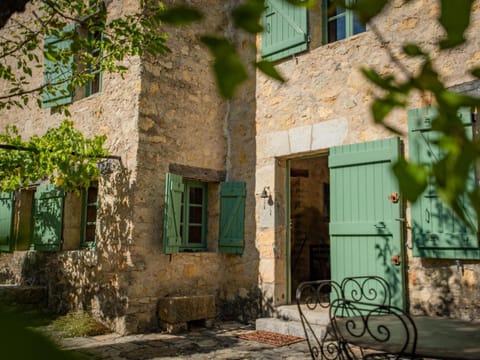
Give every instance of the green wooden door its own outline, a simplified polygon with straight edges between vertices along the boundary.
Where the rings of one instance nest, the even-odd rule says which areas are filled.
[[[398,158],[400,145],[398,137],[384,140],[341,146],[332,148],[329,155],[331,208],[330,212],[331,266],[332,279],[341,282],[344,277],[355,276],[377,275],[383,277],[389,284],[397,306],[403,307],[403,264],[396,265],[392,264],[392,256],[399,256],[403,259],[401,234],[401,217],[402,211],[400,201],[392,202],[388,197],[393,193],[398,192],[398,186],[391,169],[392,163]]]

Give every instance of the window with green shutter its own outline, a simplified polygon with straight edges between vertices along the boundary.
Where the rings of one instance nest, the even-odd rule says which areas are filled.
[[[1,192],[0,195],[0,251],[12,251],[13,239],[13,232],[14,200],[14,193],[8,192]]]
[[[46,108],[64,105],[72,102],[71,82],[73,62],[74,58],[71,50],[72,40],[76,30],[75,24],[71,24],[66,26],[58,36],[52,35],[46,37],[44,45],[44,83],[45,87],[42,94],[42,107]]]
[[[33,215],[33,228],[32,245],[33,249],[45,251],[60,251],[62,242],[62,231],[64,196],[64,191],[54,185],[49,184],[38,186],[34,194]]]
[[[202,251],[207,250],[207,225],[208,183],[186,179],[179,175],[168,173],[166,179],[163,242],[163,251],[168,254],[179,252]],[[241,182],[227,182],[221,184],[220,213],[220,231],[219,248],[221,252],[239,254],[243,253],[244,241],[245,184]]]
[[[206,250],[207,216],[207,183],[184,179],[179,175],[168,173],[166,181],[165,208],[163,247],[165,253],[172,253],[182,251],[186,252],[191,251],[199,251]]]
[[[245,201],[246,191],[244,182],[226,182],[221,184],[220,218],[220,229],[219,250],[224,253],[241,254],[243,253],[244,245],[244,230],[245,208]]]
[[[296,54],[307,50],[308,44],[307,9],[303,7],[292,6],[287,0],[266,0],[262,21],[263,26],[261,54],[263,58],[272,61]]]
[[[413,247],[413,254],[418,257],[464,259],[480,258],[480,250],[477,229],[472,229],[463,223],[443,202],[437,193],[434,183],[430,182],[425,191],[411,207],[411,220]],[[431,130],[431,123],[437,112],[435,107],[409,110],[408,115],[409,137],[409,157],[413,161],[429,165],[440,158],[442,154],[439,149],[435,146],[434,142],[438,134]],[[462,200],[465,212],[472,224],[477,224],[475,212],[466,196]],[[466,131],[472,137],[472,131],[470,111],[466,109],[461,111],[461,116],[464,121]],[[469,177],[469,188],[476,186],[473,168]]]
[[[366,26],[360,23],[354,12],[350,10],[341,8],[336,6],[334,0],[323,0],[323,36],[323,42],[326,44],[341,40],[359,33],[366,31]]]

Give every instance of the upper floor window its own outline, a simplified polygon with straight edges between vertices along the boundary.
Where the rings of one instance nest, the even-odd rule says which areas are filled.
[[[324,43],[331,43],[354,35],[366,31],[366,26],[360,23],[357,16],[352,11],[335,6],[334,1],[330,0],[323,0],[324,28],[323,32],[324,36]]]
[[[366,26],[360,23],[354,12],[335,6],[335,2],[331,0],[319,1],[317,6],[309,9],[292,5],[286,0],[265,0],[265,9],[262,19],[263,32],[262,37],[261,55],[265,59],[272,61],[285,58],[341,39],[366,31]]]
[[[102,32],[95,29],[69,24],[65,28],[46,37],[44,45],[44,89],[42,95],[42,107],[47,108],[68,104],[75,100],[90,96],[101,91],[101,69],[99,63],[101,52]],[[72,87],[72,79],[74,72],[79,73],[86,73],[88,77],[85,83],[79,86]],[[72,51],[72,45],[77,36],[84,40],[80,43],[85,47],[84,51],[76,54]]]

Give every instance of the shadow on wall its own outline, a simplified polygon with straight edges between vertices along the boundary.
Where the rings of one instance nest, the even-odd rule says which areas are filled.
[[[477,302],[480,295],[479,273],[480,265],[475,261],[466,261],[462,260],[458,263],[454,260],[420,259],[420,266],[417,266],[411,273],[411,293],[416,295],[411,304],[411,312],[416,315],[443,316],[472,320],[480,318],[480,304]]]
[[[220,294],[217,294],[217,319],[221,321],[230,320],[235,320],[246,324],[253,323],[257,318],[265,316],[267,314],[274,314],[273,298],[267,297],[266,292],[262,292],[257,286],[250,288],[252,289],[242,296],[238,294],[232,299],[228,299]]]
[[[60,252],[55,256],[50,258],[46,267],[46,276],[49,287],[49,307],[59,313],[65,313],[72,310],[80,310],[89,311],[113,327],[118,320],[125,315],[127,303],[126,290],[128,283],[129,256],[132,228],[132,203],[134,184],[129,182],[131,172],[121,169],[105,176],[100,180],[99,195],[99,206],[97,215],[96,244],[93,250],[84,250]]]

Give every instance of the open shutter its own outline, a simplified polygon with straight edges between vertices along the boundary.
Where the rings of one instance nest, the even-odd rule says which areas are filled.
[[[307,9],[304,7],[299,7],[291,5],[285,0],[266,0],[265,3],[266,8],[263,14],[263,21],[262,46],[261,53],[262,57],[272,61],[307,50],[308,37],[307,32]]]
[[[0,251],[12,251],[12,234],[13,226],[14,193],[5,192],[1,192],[0,195]]]
[[[44,84],[50,84],[52,85],[46,88],[42,94],[42,107],[45,108],[63,105],[72,102],[72,94],[69,90],[70,80],[72,76],[73,53],[69,58],[63,61],[50,59],[45,55],[44,56]],[[58,52],[68,50],[72,44],[72,37],[75,30],[75,24],[70,24],[64,28],[60,37],[52,35],[46,37],[45,42],[44,55],[48,52],[48,48],[52,47]]]
[[[400,149],[400,139],[396,137],[387,139],[331,147],[328,161],[330,173],[330,223],[329,227],[330,245],[331,279],[340,283],[347,276],[380,276],[387,281],[393,294],[392,303],[403,309],[404,274],[403,263],[396,265],[391,262],[392,257],[397,255],[403,258],[402,225],[399,220],[402,214],[401,202],[390,201],[389,196],[393,193],[399,193],[398,184],[391,167],[398,160]],[[377,291],[385,291],[378,286]]]
[[[219,250],[224,253],[239,254],[243,254],[244,244],[244,229],[245,207],[245,182],[226,182],[221,184],[220,222],[220,229]]]
[[[32,241],[34,249],[45,251],[57,251],[61,250],[63,223],[62,225],[63,218],[64,190],[53,185],[52,184],[39,186],[36,190],[34,197],[33,222],[33,237]]]
[[[181,221],[182,199],[184,191],[184,185],[182,176],[169,173],[168,172],[166,178],[165,201],[165,213],[164,220],[163,243],[163,249],[165,254],[170,254],[178,252],[181,244]]]
[[[463,259],[480,257],[478,234],[476,230],[472,230],[459,219],[440,198],[436,190],[435,185],[432,181],[425,191],[412,206],[411,215],[413,247],[413,255],[418,257]],[[437,112],[436,108],[410,109],[408,113],[409,131],[409,156],[411,160],[420,163],[430,165],[442,155],[437,147],[431,142],[437,135],[431,128],[431,123]],[[462,201],[465,212],[473,224],[477,224],[475,212],[465,195]],[[472,136],[472,129],[469,109],[460,112],[468,133]],[[469,177],[469,187],[473,188],[475,184],[473,167]]]

